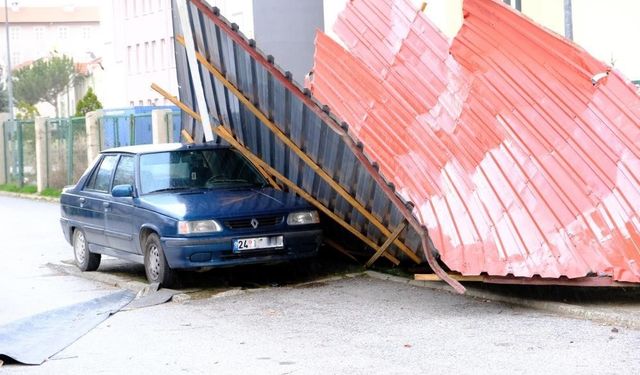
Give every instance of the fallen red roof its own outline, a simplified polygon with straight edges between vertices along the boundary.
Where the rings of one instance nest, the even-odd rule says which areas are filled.
[[[318,33],[313,80],[310,84],[313,94],[351,125],[349,129],[365,146],[365,152],[380,165],[380,173],[395,185],[401,194],[416,204],[415,213],[426,227],[446,266],[465,275],[499,275],[558,277],[610,276],[617,281],[640,282],[640,101],[635,87],[618,73],[571,42],[549,32],[496,0],[464,0],[464,24],[451,44],[433,24],[407,0],[351,0],[334,28],[347,47],[347,51],[322,33]]]

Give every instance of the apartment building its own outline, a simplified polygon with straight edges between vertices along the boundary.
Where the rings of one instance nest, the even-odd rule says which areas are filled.
[[[15,5],[8,8],[9,25],[9,36],[11,48],[11,62],[13,67],[47,56],[51,53],[56,53],[69,55],[77,61],[89,61],[96,53],[100,46],[96,41],[99,30],[99,7],[66,6],[52,7],[47,6],[29,7]],[[6,28],[2,27],[0,31],[0,39],[4,48],[0,48],[0,63],[4,68],[7,64],[7,50],[4,42],[6,37]],[[5,20],[5,9],[0,7],[0,23],[4,26]]]

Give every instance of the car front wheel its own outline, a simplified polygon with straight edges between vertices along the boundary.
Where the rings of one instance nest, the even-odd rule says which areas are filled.
[[[76,264],[80,269],[82,271],[93,271],[97,270],[100,264],[101,260],[101,255],[99,254],[91,253],[89,250],[84,233],[82,230],[78,228],[74,230],[73,237],[73,243],[74,255]]]
[[[145,245],[144,260],[145,270],[147,278],[150,283],[158,283],[164,287],[171,287],[176,285],[177,281],[176,271],[172,270],[167,263],[163,249],[159,238],[157,234],[153,233],[146,238]]]

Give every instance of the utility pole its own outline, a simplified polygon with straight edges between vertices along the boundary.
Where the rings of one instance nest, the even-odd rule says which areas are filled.
[[[5,20],[6,42],[6,53],[7,65],[6,63],[7,71],[7,82],[8,100],[10,120],[12,123],[14,119],[13,92],[12,77],[11,57],[10,44],[9,27],[8,10],[7,0],[4,1],[5,9]]]
[[[572,1],[570,0],[564,0],[564,25],[565,37],[570,40],[573,40],[573,36],[572,15]]]

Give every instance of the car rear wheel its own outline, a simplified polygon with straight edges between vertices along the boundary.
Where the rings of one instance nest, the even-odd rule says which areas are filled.
[[[100,264],[101,260],[101,255],[99,254],[91,253],[89,250],[84,233],[81,229],[75,228],[73,235],[73,243],[74,255],[76,264],[80,269],[82,271],[93,271],[97,270]]]
[[[166,260],[164,252],[158,234],[152,233],[145,240],[144,264],[147,278],[150,283],[158,283],[164,287],[171,287],[177,285],[177,272],[170,268]]]

